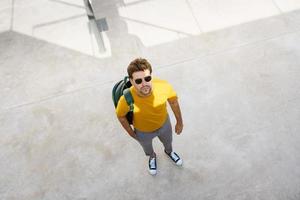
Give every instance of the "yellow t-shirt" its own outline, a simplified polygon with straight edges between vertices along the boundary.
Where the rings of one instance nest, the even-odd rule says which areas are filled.
[[[157,79],[153,79],[152,84],[152,91],[151,95],[146,97],[142,97],[138,96],[136,89],[132,86],[130,90],[134,100],[133,126],[137,129],[143,132],[152,132],[160,128],[164,123],[167,117],[167,108],[166,103],[168,99],[177,98],[177,94],[172,87],[167,81]],[[122,117],[128,113],[130,109],[123,95],[120,97],[116,110],[117,116]]]

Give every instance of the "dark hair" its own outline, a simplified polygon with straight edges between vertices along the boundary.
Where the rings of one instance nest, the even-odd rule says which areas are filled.
[[[148,69],[150,72],[151,73],[152,73],[152,69],[151,65],[146,59],[142,58],[137,58],[131,62],[128,67],[127,70],[129,78],[132,78],[132,74],[135,72],[140,71],[144,71]]]

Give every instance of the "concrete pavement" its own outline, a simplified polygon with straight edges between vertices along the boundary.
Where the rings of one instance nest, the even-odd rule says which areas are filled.
[[[81,200],[114,199],[229,199],[300,200],[300,78],[300,1],[295,0],[215,1],[197,0],[151,0],[137,1],[131,0],[93,1],[96,18],[106,18],[109,30],[103,33],[106,51],[98,52],[96,39],[89,27],[82,0],[63,1],[57,0],[1,0],[0,7],[0,169],[0,199],[46,199],[76,199]],[[145,57],[152,63],[155,76],[165,79],[172,83],[179,96],[185,125],[182,135],[174,137],[174,148],[184,160],[184,167],[178,168],[172,164],[164,154],[162,145],[155,139],[154,144],[158,157],[158,174],[154,178],[147,173],[147,160],[137,142],[129,138],[118,123],[111,98],[111,90],[115,82],[125,76],[127,64],[136,57]]]

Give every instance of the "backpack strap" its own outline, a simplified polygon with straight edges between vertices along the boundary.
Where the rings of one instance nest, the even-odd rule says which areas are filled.
[[[123,93],[124,96],[126,101],[130,108],[130,111],[133,111],[134,110],[134,106],[133,105],[134,101],[131,93],[129,88],[128,88],[124,90]]]

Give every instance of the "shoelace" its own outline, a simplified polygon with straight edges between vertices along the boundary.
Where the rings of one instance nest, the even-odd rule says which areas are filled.
[[[179,158],[180,157],[176,156],[177,155],[173,152],[171,152],[171,155],[174,160],[178,160]]]
[[[150,161],[150,166],[151,168],[155,168],[155,158],[152,158]]]

